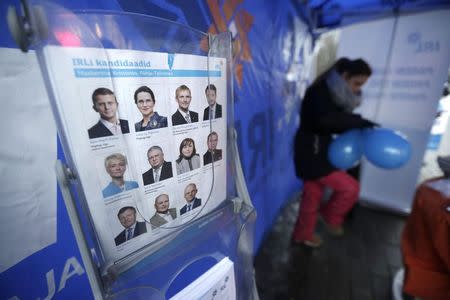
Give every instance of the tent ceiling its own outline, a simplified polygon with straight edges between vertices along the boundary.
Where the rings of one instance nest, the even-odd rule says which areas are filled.
[[[313,30],[338,27],[354,23],[405,13],[412,13],[430,10],[450,8],[450,0],[310,0],[296,0],[299,8],[302,14],[311,26]]]

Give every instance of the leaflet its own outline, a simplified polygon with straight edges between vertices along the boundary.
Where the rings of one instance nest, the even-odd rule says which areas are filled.
[[[217,299],[230,300],[234,300],[237,298],[236,293],[236,282],[234,274],[234,263],[227,257],[224,258],[187,286],[172,297],[170,300],[180,300],[189,299],[210,300]]]
[[[109,49],[74,48],[50,46],[43,49],[54,95],[57,122],[65,143],[68,157],[83,189],[92,223],[106,262],[113,263],[212,210],[226,199],[226,183],[227,135],[226,126],[227,101],[226,59],[193,55]]]

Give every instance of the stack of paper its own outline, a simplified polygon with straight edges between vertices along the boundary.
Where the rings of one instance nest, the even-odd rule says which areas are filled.
[[[234,264],[227,256],[198,278],[170,299],[173,300],[198,299],[204,300],[211,299],[232,300],[236,299],[236,290],[234,272]]]

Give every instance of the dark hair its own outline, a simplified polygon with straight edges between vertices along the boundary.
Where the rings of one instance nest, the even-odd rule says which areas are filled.
[[[134,101],[136,105],[137,103],[137,95],[141,92],[145,92],[150,94],[153,102],[154,104],[156,101],[153,91],[148,87],[146,86],[141,86],[135,91],[134,96]]]
[[[345,57],[341,57],[334,64],[323,73],[315,79],[312,85],[315,85],[325,79],[332,70],[336,70],[337,73],[341,75],[346,72],[350,77],[361,75],[371,76],[372,70],[369,64],[364,60],[360,58],[353,60],[349,59]]]
[[[93,92],[92,96],[92,100],[94,107],[96,103],[96,97],[100,95],[113,95],[115,97],[114,93],[109,89],[107,88],[105,88],[101,87],[103,88],[98,88]],[[115,99],[116,101],[117,103],[117,99]]]
[[[371,76],[372,72],[371,68],[367,62],[360,58],[353,60],[343,57],[338,60],[334,65],[334,67],[339,74],[347,73],[350,77],[361,75]]]
[[[130,206],[127,206],[123,207],[119,210],[117,215],[118,217],[119,219],[120,217],[120,215],[127,210],[130,209],[136,214],[136,210],[135,207]]]
[[[196,151],[195,144],[194,140],[190,138],[186,138],[180,143],[179,152],[179,157],[177,160],[177,162],[182,162],[180,161],[184,158],[184,154],[183,156],[182,151],[183,147],[189,144],[192,144],[193,146],[193,151],[191,156],[189,157],[185,157],[188,159],[196,155]]]
[[[208,134],[207,139],[208,142],[210,138],[210,137],[214,135],[218,137],[218,136],[217,132],[213,131],[212,132]]]
[[[216,88],[214,84],[211,84],[207,85],[207,86],[205,90],[205,92],[206,94],[208,90],[212,90],[216,93],[217,92]]]

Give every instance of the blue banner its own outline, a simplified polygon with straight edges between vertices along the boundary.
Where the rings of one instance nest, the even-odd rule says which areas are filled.
[[[309,32],[297,24],[303,24],[292,2],[287,0],[275,3],[250,0],[240,2],[230,1],[209,1],[200,0],[187,2],[179,1],[83,1],[79,2],[63,1],[57,3],[70,9],[100,9],[119,10],[156,16],[184,24],[204,32],[215,33],[231,31],[233,35],[234,60],[235,125],[238,135],[238,144],[245,177],[252,201],[258,213],[255,237],[255,252],[272,225],[280,209],[301,187],[301,183],[295,176],[292,161],[292,138],[298,125],[298,107],[303,89],[301,71],[304,66],[303,53],[302,45]],[[6,299],[92,299],[90,288],[60,192],[57,192],[57,242],[30,255],[0,274],[1,295]],[[4,18],[0,26],[0,47],[16,47],[9,33]],[[170,74],[149,70],[148,76],[182,76],[181,72],[187,76],[206,76],[193,70],[172,70]],[[101,69],[76,68],[77,77],[110,76],[109,72]],[[3,1],[0,8],[4,16],[11,1]],[[115,68],[113,75],[120,76],[126,69]],[[211,71],[209,76],[221,76],[217,71]],[[132,69],[140,72],[145,70]]]

